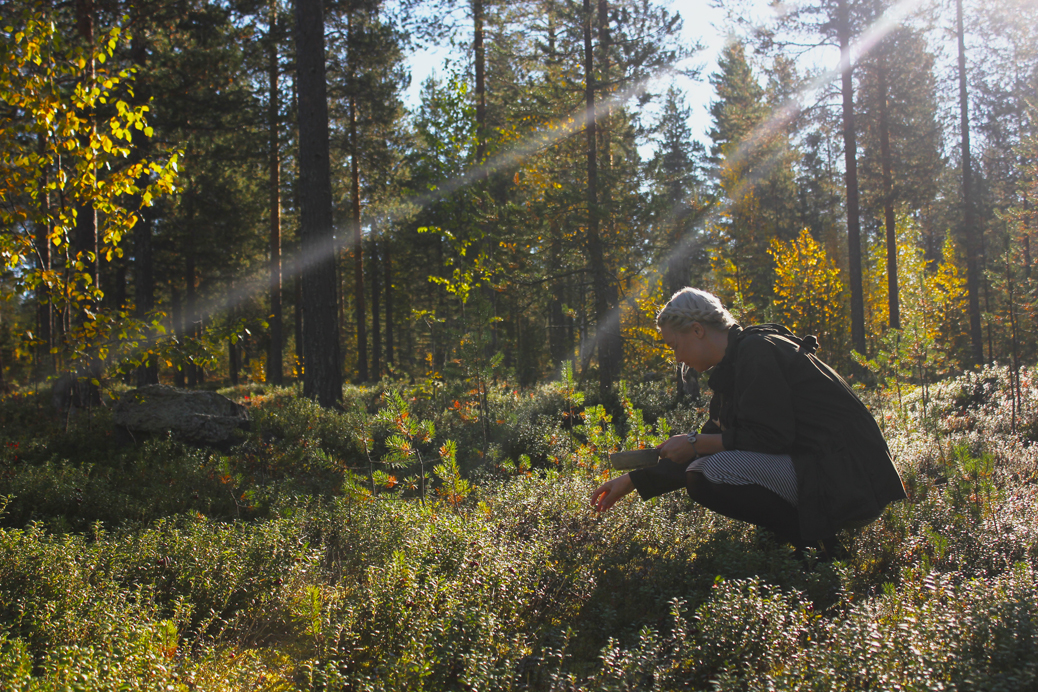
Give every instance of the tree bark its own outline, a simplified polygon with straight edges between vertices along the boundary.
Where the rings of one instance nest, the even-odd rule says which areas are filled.
[[[588,211],[586,245],[594,292],[596,320],[596,344],[598,352],[600,389],[603,395],[609,392],[618,375],[619,365],[618,348],[620,341],[618,311],[613,310],[615,303],[615,288],[609,278],[605,263],[600,231],[598,195],[597,131],[596,122],[596,82],[594,74],[594,53],[592,35],[594,19],[590,0],[584,0],[584,52],[587,158],[587,197]]]
[[[381,365],[380,358],[382,345],[379,315],[380,309],[380,291],[379,258],[378,244],[375,238],[372,238],[369,259],[371,265],[372,335],[371,378],[377,381],[381,376]]]
[[[597,19],[599,44],[598,57],[600,65],[600,78],[597,84],[601,87],[609,84],[610,65],[609,50],[611,39],[608,20],[608,0],[597,0]],[[597,133],[601,142],[602,166],[607,171],[605,191],[607,197],[609,197],[609,189],[610,183],[608,174],[612,169],[611,141],[610,128],[612,109],[611,105],[606,104],[604,113],[598,118]],[[608,198],[606,204],[608,210]]]
[[[485,68],[484,27],[484,7],[483,0],[471,0],[471,8],[473,17],[474,33],[473,43],[475,82],[476,120],[476,165],[482,164],[487,154]]]
[[[45,282],[41,282],[36,289],[37,311],[37,337],[39,344],[36,351],[36,367],[35,378],[48,375],[56,367],[51,350],[54,344],[53,335],[53,307],[48,286]],[[52,267],[49,235],[51,210],[50,203],[50,195],[47,189],[49,182],[49,169],[45,167],[38,183],[38,197],[40,205],[40,220],[36,223],[35,233],[38,267],[41,272],[49,272]],[[41,158],[47,147],[47,136],[41,133],[38,137],[38,146]]]
[[[847,206],[848,252],[851,298],[852,347],[861,354],[866,353],[865,334],[861,245],[860,236],[860,218],[857,175],[855,119],[854,114],[852,70],[850,51],[850,26],[847,0],[838,0],[837,7],[838,14],[837,29],[841,53],[842,101],[845,153]]]
[[[393,317],[392,292],[391,241],[387,234],[382,244],[382,266],[384,275],[385,313],[385,360],[388,365],[394,363]]]
[[[196,271],[194,247],[194,222],[193,215],[188,213],[188,228],[184,247],[185,265],[184,272],[185,292],[184,321],[187,338],[195,340],[200,336],[198,324],[196,284]],[[192,361],[187,367],[187,383],[190,388],[199,384],[199,370]],[[187,200],[190,206],[190,193]]]
[[[171,331],[183,340],[185,333],[182,302],[180,293],[175,284],[171,287]],[[186,387],[186,377],[188,364],[184,363],[177,366],[174,373],[174,381],[176,386],[182,388]]]
[[[1023,261],[1025,285],[1029,283],[1031,270],[1030,239],[1030,231],[1029,233],[1030,221],[1029,200],[1026,190],[1023,194],[1022,208],[1023,212],[1022,218],[1023,230],[1022,240],[1023,246]]]
[[[284,331],[283,326],[281,227],[280,202],[280,152],[279,131],[280,123],[278,37],[277,3],[272,3],[268,40],[268,82],[269,88],[268,105],[269,153],[269,263],[269,297],[270,303],[269,340],[266,368],[267,381],[276,386],[284,383],[283,360]]]
[[[91,289],[99,285],[99,269],[97,225],[97,215],[92,201],[82,201],[77,202],[75,232],[75,250],[83,255],[82,260],[88,267],[87,271],[92,281]],[[83,81],[86,89],[92,88],[95,81],[95,63],[92,50],[94,39],[94,5],[92,0],[76,0],[76,8],[78,32],[86,48],[90,50],[91,58],[87,61],[86,72]],[[94,112],[84,114],[90,123],[90,127],[93,132],[96,127]],[[87,253],[92,253],[92,260],[87,257]]]
[[[295,276],[293,289],[294,303],[294,335],[295,347],[294,352],[296,360],[298,372],[298,376],[300,379],[305,368],[304,349],[303,351],[304,338],[303,334],[304,312],[302,296],[302,281],[297,268],[294,274]]]
[[[963,234],[965,241],[967,260],[967,287],[969,307],[970,332],[973,364],[978,365],[984,362],[983,351],[983,336],[981,326],[979,300],[980,278],[978,233],[974,216],[968,110],[968,98],[962,0],[956,0],[956,23],[958,55],[961,145],[962,192],[963,198]]]
[[[877,48],[877,75],[880,137],[881,141],[881,161],[883,185],[887,268],[889,328],[900,329],[899,288],[897,259],[896,225],[893,204],[894,200],[889,133],[889,122],[887,84],[887,67],[882,42]]]
[[[155,289],[152,242],[152,220],[149,208],[140,208],[138,221],[133,230],[134,256],[133,266],[135,314],[138,319],[144,320],[155,307],[154,293]],[[132,33],[131,56],[136,67],[143,72],[147,62],[147,49],[144,29],[139,25],[144,21],[143,10],[138,2],[133,2],[134,23],[138,28]],[[158,362],[154,355],[136,369],[136,383],[138,387],[158,383]],[[151,139],[141,130],[134,133],[136,160],[143,160],[151,149]],[[135,97],[142,104],[148,101],[146,84],[138,84],[135,88]],[[142,175],[137,181],[137,186],[142,189],[148,184],[148,175]]]
[[[231,385],[236,386],[240,383],[239,375],[241,368],[241,356],[238,344],[233,338],[228,338],[228,345],[229,367],[229,377]]]
[[[4,374],[4,366],[2,354],[2,350],[0,350],[0,394],[5,394],[9,392],[9,386],[6,381]]]
[[[553,372],[558,372],[560,377],[562,372],[561,365],[567,357],[567,346],[565,318],[563,307],[564,284],[560,277],[561,272],[562,239],[558,221],[553,219],[550,223],[551,238],[550,242],[548,270],[552,277],[548,315],[549,335],[549,351]]]
[[[342,395],[342,379],[336,308],[336,253],[332,212],[327,101],[326,92],[323,9],[321,0],[296,0],[296,51],[298,99],[300,203],[300,234],[302,246],[302,296],[306,317],[303,324],[304,350],[304,396],[315,399],[321,406],[330,407],[339,402]]]
[[[155,306],[154,293],[154,276],[151,239],[152,227],[150,214],[143,208],[139,214],[139,219],[134,229],[134,261],[135,311],[138,318],[144,320]],[[156,357],[152,356],[138,367],[136,375],[137,387],[158,383],[158,365]]]
[[[359,175],[359,145],[358,141],[355,97],[351,95],[349,101],[349,126],[351,149],[351,192],[352,204],[351,213],[353,238],[352,247],[354,262],[354,295],[357,336],[357,352],[358,374],[360,381],[365,382],[369,380],[367,348],[366,313],[363,263],[364,259],[361,220],[361,205]],[[374,314],[374,319],[377,323],[377,310]],[[377,379],[377,366],[374,374]],[[372,347],[377,352],[378,347]],[[372,356],[377,360],[377,354]]]

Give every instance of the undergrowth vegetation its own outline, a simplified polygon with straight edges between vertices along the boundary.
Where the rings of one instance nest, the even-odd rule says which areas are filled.
[[[887,435],[910,495],[871,525],[844,535],[850,553],[843,562],[795,561],[792,550],[762,532],[703,510],[678,493],[645,503],[633,497],[602,516],[590,512],[587,498],[608,472],[605,455],[613,449],[652,445],[671,430],[687,430],[706,414],[651,384],[622,389],[618,402],[587,401],[571,380],[530,390],[490,389],[486,397],[448,382],[347,389],[343,410],[322,410],[290,389],[240,388],[223,392],[249,406],[253,424],[242,443],[225,450],[191,447],[168,437],[132,440],[117,434],[103,408],[65,422],[30,394],[8,396],[0,404],[0,681],[5,689],[278,690],[578,690],[915,689],[1018,690],[1038,686],[1038,466],[1038,382],[1025,370],[1015,398],[1007,370],[992,368],[921,389],[873,392],[869,401]]]

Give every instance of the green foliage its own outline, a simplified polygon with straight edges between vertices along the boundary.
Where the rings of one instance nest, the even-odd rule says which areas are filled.
[[[440,448],[441,463],[434,467],[433,472],[436,478],[440,480],[441,484],[437,491],[447,504],[457,510],[459,506],[472,491],[472,487],[468,480],[462,477],[456,458],[456,443],[448,440]]]
[[[599,404],[572,408],[580,394],[563,383],[526,393],[489,390],[504,418],[490,428],[493,439],[516,435],[515,456],[465,473],[460,443],[439,441],[446,430],[479,442],[479,421],[445,405],[464,385],[401,385],[386,392],[350,387],[345,411],[325,411],[288,389],[245,389],[256,424],[240,446],[218,453],[160,438],[119,446],[103,416],[74,419],[67,433],[24,396],[1,401],[0,493],[8,498],[0,531],[0,669],[11,689],[117,688],[282,689],[723,689],[1027,689],[1036,683],[1033,649],[1038,641],[1038,537],[1033,450],[1011,432],[1008,370],[991,369],[932,386],[927,410],[937,423],[920,427],[921,392],[906,387],[900,414],[893,392],[876,398],[911,498],[888,508],[877,522],[843,536],[849,554],[844,562],[795,561],[790,550],[762,532],[695,506],[680,492],[648,502],[629,498],[601,516],[586,507],[608,448],[656,443],[670,417],[701,414],[666,407],[665,393],[644,385],[621,388],[621,414],[614,419]],[[427,502],[417,493],[371,492],[358,469],[416,466],[416,449],[430,468]],[[543,425],[560,439],[550,444],[528,431]],[[543,449],[556,450],[565,463],[551,464]],[[1038,410],[1027,410],[1023,422],[1035,426]],[[572,410],[581,416],[571,429],[565,423]]]
[[[394,477],[379,471],[375,478],[375,483],[391,488],[399,484],[412,490],[417,490],[423,503],[426,497],[426,458],[422,453],[421,447],[430,444],[435,434],[435,423],[430,420],[420,420],[413,416],[409,405],[398,392],[392,392],[386,399],[387,406],[379,411],[376,420],[390,431],[390,435],[386,440],[387,453],[381,460],[392,469],[410,470],[414,467],[418,467],[418,474],[399,481]]]
[[[124,256],[124,241],[138,220],[139,207],[150,207],[155,199],[174,191],[180,153],[172,148],[149,160],[136,155],[140,142],[154,134],[146,119],[150,106],[133,104],[134,69],[118,69],[112,60],[127,38],[119,25],[101,33],[95,45],[80,45],[63,36],[58,13],[42,9],[4,15],[5,33],[13,37],[0,48],[0,101],[10,117],[0,133],[0,221],[13,232],[0,235],[0,254],[4,267],[15,271],[21,293],[34,292],[71,320],[59,349],[71,370],[80,371],[100,359],[103,363],[155,335],[158,318],[132,319],[125,310],[99,310],[103,292],[95,280],[97,264]],[[86,213],[97,214],[97,251],[76,247],[77,217]],[[41,264],[41,254],[57,255],[52,264]]]
[[[769,252],[775,264],[774,307],[777,321],[799,335],[816,335],[825,352],[826,359],[843,349],[834,348],[845,333],[844,297],[846,290],[837,265],[805,227],[798,237],[786,243],[776,239],[772,240]]]

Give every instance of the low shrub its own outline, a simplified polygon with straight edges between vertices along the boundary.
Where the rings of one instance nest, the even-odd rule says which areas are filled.
[[[849,555],[843,562],[800,561],[768,534],[699,508],[679,492],[647,502],[624,500],[604,516],[587,507],[592,489],[610,474],[602,465],[608,448],[653,442],[664,418],[692,427],[705,412],[667,399],[653,383],[630,388],[615,413],[578,397],[570,381],[523,392],[492,386],[482,411],[462,386],[422,383],[350,388],[343,411],[322,411],[287,389],[253,388],[232,393],[247,399],[256,423],[241,445],[221,452],[160,438],[123,446],[106,432],[104,412],[69,420],[33,420],[31,398],[0,402],[0,415],[25,427],[4,427],[0,458],[0,493],[7,498],[0,529],[0,676],[8,689],[630,690],[863,689],[1017,690],[1035,687],[1038,619],[1035,451],[1022,434],[1038,415],[1029,371],[1022,401],[1011,407],[1008,372],[995,368],[985,372],[984,397],[961,402],[975,381],[966,376],[920,390],[903,385],[898,399],[879,391],[870,395],[910,490],[910,499],[893,505],[873,524],[842,536]],[[424,502],[415,491],[401,492],[375,472],[416,473],[389,467],[388,443],[402,429],[374,419],[396,395],[419,430],[429,484]]]

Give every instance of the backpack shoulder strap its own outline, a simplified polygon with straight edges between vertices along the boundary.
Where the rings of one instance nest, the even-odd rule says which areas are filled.
[[[780,336],[788,340],[797,345],[798,351],[807,354],[812,354],[818,349],[818,342],[815,336],[809,335],[802,338],[798,337],[785,327],[781,325],[773,323],[764,323],[766,324],[755,325],[744,328],[742,332],[739,336],[740,339],[750,334],[771,335]]]

